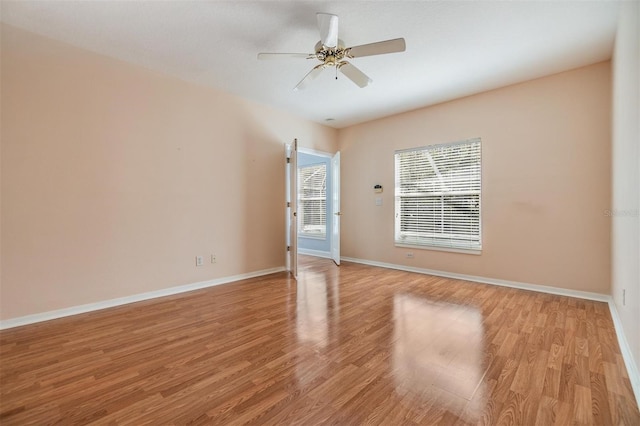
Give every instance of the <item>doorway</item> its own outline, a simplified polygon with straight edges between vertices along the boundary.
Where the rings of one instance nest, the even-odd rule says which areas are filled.
[[[301,148],[298,153],[297,172],[297,181],[298,189],[297,193],[298,225],[297,231],[298,239],[298,254],[310,256],[331,258],[331,231],[333,223],[332,213],[332,181],[331,156],[318,154]]]
[[[297,237],[297,245],[298,253],[302,255],[333,259],[336,265],[340,264],[340,180],[340,153],[333,154],[299,147],[297,162],[297,186],[298,190],[297,203],[298,214]]]
[[[298,147],[296,142],[287,148],[287,206],[291,207],[287,214],[287,268],[293,276],[297,276],[298,254],[304,255],[299,260],[318,258],[332,259],[336,265],[340,265],[340,152],[334,154]]]

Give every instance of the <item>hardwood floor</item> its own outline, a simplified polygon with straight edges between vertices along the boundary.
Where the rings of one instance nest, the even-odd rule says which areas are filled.
[[[337,269],[329,260],[302,257],[298,283],[282,273],[198,291],[17,328],[0,332],[0,424],[15,424],[244,424],[487,424],[551,424],[640,425],[640,417],[620,353],[607,304],[346,263]]]

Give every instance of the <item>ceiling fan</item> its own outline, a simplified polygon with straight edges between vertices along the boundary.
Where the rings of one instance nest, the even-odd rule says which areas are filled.
[[[361,57],[405,51],[406,47],[404,38],[399,38],[351,47],[345,47],[343,41],[338,38],[338,15],[317,12],[317,21],[320,32],[320,39],[315,46],[315,53],[258,53],[258,59],[263,60],[298,58],[320,60],[320,64],[316,66],[295,86],[294,90],[303,89],[320,74],[323,69],[330,67],[334,67],[353,82],[361,88],[365,87],[373,81],[355,66],[346,60]]]

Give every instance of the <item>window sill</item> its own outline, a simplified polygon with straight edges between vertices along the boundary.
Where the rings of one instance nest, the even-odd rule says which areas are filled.
[[[402,244],[396,243],[395,245],[396,247],[417,249],[424,250],[439,251],[457,253],[461,254],[478,255],[482,255],[482,249],[469,249],[453,248],[434,246],[413,245],[407,244]]]

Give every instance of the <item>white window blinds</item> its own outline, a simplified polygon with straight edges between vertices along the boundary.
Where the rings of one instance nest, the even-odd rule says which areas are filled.
[[[481,140],[479,138],[455,143],[429,146],[410,150],[395,151],[395,241],[397,245],[419,246],[474,250],[481,250],[481,223],[480,219],[481,189]]]
[[[300,235],[311,237],[326,238],[326,164],[318,164],[320,165],[303,166],[298,169],[298,185],[299,189],[298,198],[298,231]]]

